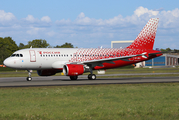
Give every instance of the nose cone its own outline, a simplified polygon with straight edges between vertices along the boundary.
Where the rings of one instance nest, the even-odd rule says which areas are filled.
[[[14,66],[13,61],[11,58],[6,58],[3,62],[4,65],[8,67],[13,68],[13,64]]]

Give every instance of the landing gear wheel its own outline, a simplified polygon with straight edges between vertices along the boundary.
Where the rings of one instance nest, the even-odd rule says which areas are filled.
[[[27,70],[29,75],[26,79],[28,81],[32,81],[32,79],[31,74],[32,70]]]
[[[70,76],[70,79],[73,80],[77,80],[78,78],[78,76]]]
[[[89,74],[88,77],[89,80],[95,80],[96,79],[96,75],[94,74]]]
[[[31,77],[27,77],[27,81],[31,81],[33,79]]]

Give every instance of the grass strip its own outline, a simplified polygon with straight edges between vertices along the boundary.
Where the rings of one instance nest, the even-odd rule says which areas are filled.
[[[1,98],[0,103],[0,119],[6,120],[13,119],[15,120],[20,119],[53,119],[51,120],[60,119],[65,119],[72,120],[76,119],[80,120],[93,119],[97,120],[108,119],[118,120],[119,119],[135,119],[139,120],[148,119],[166,120],[171,119],[179,119],[179,93],[178,95],[179,87],[179,83],[159,83],[155,84],[149,83],[151,84],[135,84],[101,85],[97,85],[89,86],[91,85],[77,86],[67,86],[45,87],[39,87],[17,88],[0,88],[0,94]]]

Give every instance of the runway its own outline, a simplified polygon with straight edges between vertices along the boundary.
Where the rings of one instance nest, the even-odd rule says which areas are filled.
[[[131,84],[148,83],[164,83],[175,82],[179,82],[179,77],[150,77],[126,78],[98,78],[95,80],[88,80],[86,75],[81,75],[83,76],[79,76],[78,80],[70,80],[69,77],[65,76],[59,76],[41,77],[33,77],[33,80],[31,81],[26,81],[26,79],[25,77],[5,78],[0,78],[0,87],[27,87],[44,86],[60,86],[77,85],[90,85],[107,84]]]

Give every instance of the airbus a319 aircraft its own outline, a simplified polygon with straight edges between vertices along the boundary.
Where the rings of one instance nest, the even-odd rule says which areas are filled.
[[[151,18],[148,22],[131,45],[126,48],[122,49],[104,48],[94,48],[96,49],[91,48],[87,49],[81,48],[32,48],[19,50],[15,52],[9,57],[4,60],[4,65],[11,68],[18,69],[26,70],[29,72],[29,76],[27,77],[27,81],[32,81],[31,74],[31,70],[37,70],[38,76],[49,76],[57,74],[55,73],[63,72],[67,76],[69,76],[71,80],[77,80],[78,76],[86,72],[91,72],[88,76],[88,80],[95,80],[96,76],[93,72],[93,70],[106,69],[116,68],[119,67],[137,63],[139,62],[148,60],[162,55],[160,51],[153,50],[153,47],[157,29],[159,18]]]

